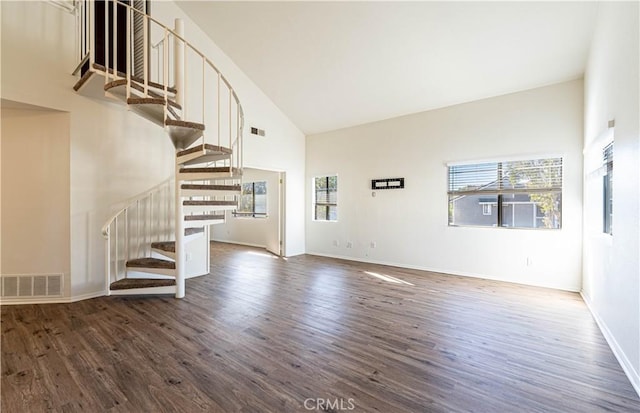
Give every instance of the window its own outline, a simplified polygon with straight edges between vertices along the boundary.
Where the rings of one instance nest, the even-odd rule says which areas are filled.
[[[544,228],[557,229],[561,228],[562,190],[562,175],[563,165],[562,158],[544,158],[520,161],[511,161],[453,165],[448,167],[449,181],[448,197],[449,201],[449,217],[448,221],[450,226],[480,226],[522,228]]]
[[[612,234],[613,214],[613,141],[603,149],[603,162],[606,169],[605,175],[603,177],[603,233]]]
[[[241,217],[267,217],[267,184],[264,180],[258,182],[253,182],[243,183],[238,209],[234,212],[234,216]]]
[[[314,220],[321,221],[337,221],[337,176],[314,177]]]

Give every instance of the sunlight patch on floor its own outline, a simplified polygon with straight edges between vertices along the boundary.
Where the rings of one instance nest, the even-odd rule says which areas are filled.
[[[275,255],[268,253],[259,252],[253,251],[246,251],[246,253],[251,255],[265,257],[274,259],[278,259],[279,257]]]
[[[405,285],[414,286],[414,284],[405,281],[395,277],[389,276],[391,275],[381,274],[377,273],[368,271],[364,271],[365,274],[369,275],[384,281],[396,284],[400,284]]]

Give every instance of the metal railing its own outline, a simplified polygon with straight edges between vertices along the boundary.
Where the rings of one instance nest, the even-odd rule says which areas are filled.
[[[206,125],[201,137],[189,146],[209,144],[231,150],[230,155],[208,166],[226,166],[241,173],[243,164],[243,136],[244,113],[235,90],[213,62],[183,37],[182,20],[176,19],[173,30],[136,8],[146,3],[139,1],[126,4],[116,1],[81,1],[74,1],[78,29],[77,46],[79,62],[74,74],[88,71],[103,74],[106,89],[125,88],[124,98],[128,104],[130,98],[152,98],[163,103],[161,123],[167,124],[168,119],[178,120]],[[102,230],[106,240],[106,291],[111,283],[127,276],[126,262],[131,259],[151,256],[151,242],[175,240],[176,282],[176,298],[184,297],[185,277],[184,223],[180,181],[166,181],[129,202],[108,220]]]
[[[127,273],[126,262],[132,259],[151,256],[151,242],[173,240],[175,231],[174,206],[174,179],[169,179],[127,201],[124,207],[120,209],[107,220],[102,229],[102,233],[106,240],[106,269],[106,290],[109,291],[109,285],[114,282],[126,277]]]

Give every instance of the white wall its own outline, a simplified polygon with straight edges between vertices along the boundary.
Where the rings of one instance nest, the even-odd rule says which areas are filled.
[[[582,186],[583,82],[577,80],[560,84],[308,137],[307,142],[307,202],[306,213],[308,253],[362,260],[576,291],[581,288]],[[447,162],[538,154],[560,154],[564,156],[563,216],[562,230],[529,230],[461,227],[447,227]],[[326,174],[338,174],[338,222],[316,222],[312,220],[312,177]],[[370,179],[404,177],[406,189],[377,191],[375,197],[371,196]],[[346,248],[347,242],[353,242],[353,249]],[[533,264],[527,266],[527,257]]]
[[[639,113],[639,3],[613,3],[603,2],[599,7],[596,27],[585,76],[585,126],[584,145],[590,151],[600,151],[598,145],[594,143],[606,128],[608,120],[615,119],[614,143],[613,236],[602,234],[602,190],[601,183],[590,184],[589,179],[585,178],[584,208],[585,212],[583,295],[588,303],[604,334],[640,395],[640,192],[639,144],[640,140]],[[585,175],[592,172],[586,168]]]
[[[231,213],[227,213],[227,223],[213,226],[211,233],[211,240],[234,243],[266,248],[273,235],[277,237],[278,225],[278,189],[279,173],[275,172],[248,168],[244,170],[243,178],[243,182],[250,182],[267,181],[267,217],[251,218],[253,217],[233,217]]]
[[[305,253],[304,201],[305,142],[305,136],[235,64],[179,7],[176,3],[167,1],[152,3],[152,16],[171,28],[176,17],[184,20],[185,38],[210,58],[227,78],[236,91],[243,106],[246,117],[244,139],[244,165],[248,167],[286,172],[286,235],[285,255],[290,256]],[[249,126],[256,126],[266,131],[266,137],[256,137],[249,134]]]
[[[2,107],[1,139],[3,148],[1,166],[3,180],[1,185],[2,199],[1,233],[6,242],[2,246],[2,274],[26,275],[49,274],[63,274],[64,286],[68,287],[70,272],[70,217],[69,114],[61,112],[18,109],[9,109]]]

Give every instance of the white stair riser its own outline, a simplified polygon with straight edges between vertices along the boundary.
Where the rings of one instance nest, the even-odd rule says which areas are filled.
[[[175,277],[176,273],[176,269],[157,268],[135,267],[127,267],[127,272],[137,272],[142,273],[155,274]]]
[[[183,207],[183,211],[188,214],[195,213],[206,213],[220,211],[231,211],[237,209],[237,205],[229,206],[230,205],[216,206],[194,206],[188,205]]]
[[[127,278],[130,279],[175,279],[175,276],[171,275],[167,275],[155,274],[141,272],[135,271],[128,271],[127,274]]]
[[[152,248],[152,252],[166,258],[168,258],[175,261],[175,252],[166,251],[154,248]]]
[[[219,220],[209,220],[189,221],[185,221],[184,223],[184,227],[187,228],[197,228],[210,225],[222,224],[226,221],[222,219]]]
[[[219,181],[229,179],[239,179],[239,177],[229,172],[208,173],[206,172],[200,172],[196,173],[178,173],[178,179],[182,181]]]
[[[168,294],[172,294],[172,295],[176,293],[176,286],[166,286],[162,287],[138,288],[134,289],[112,290],[109,291],[109,295],[147,295]]]

